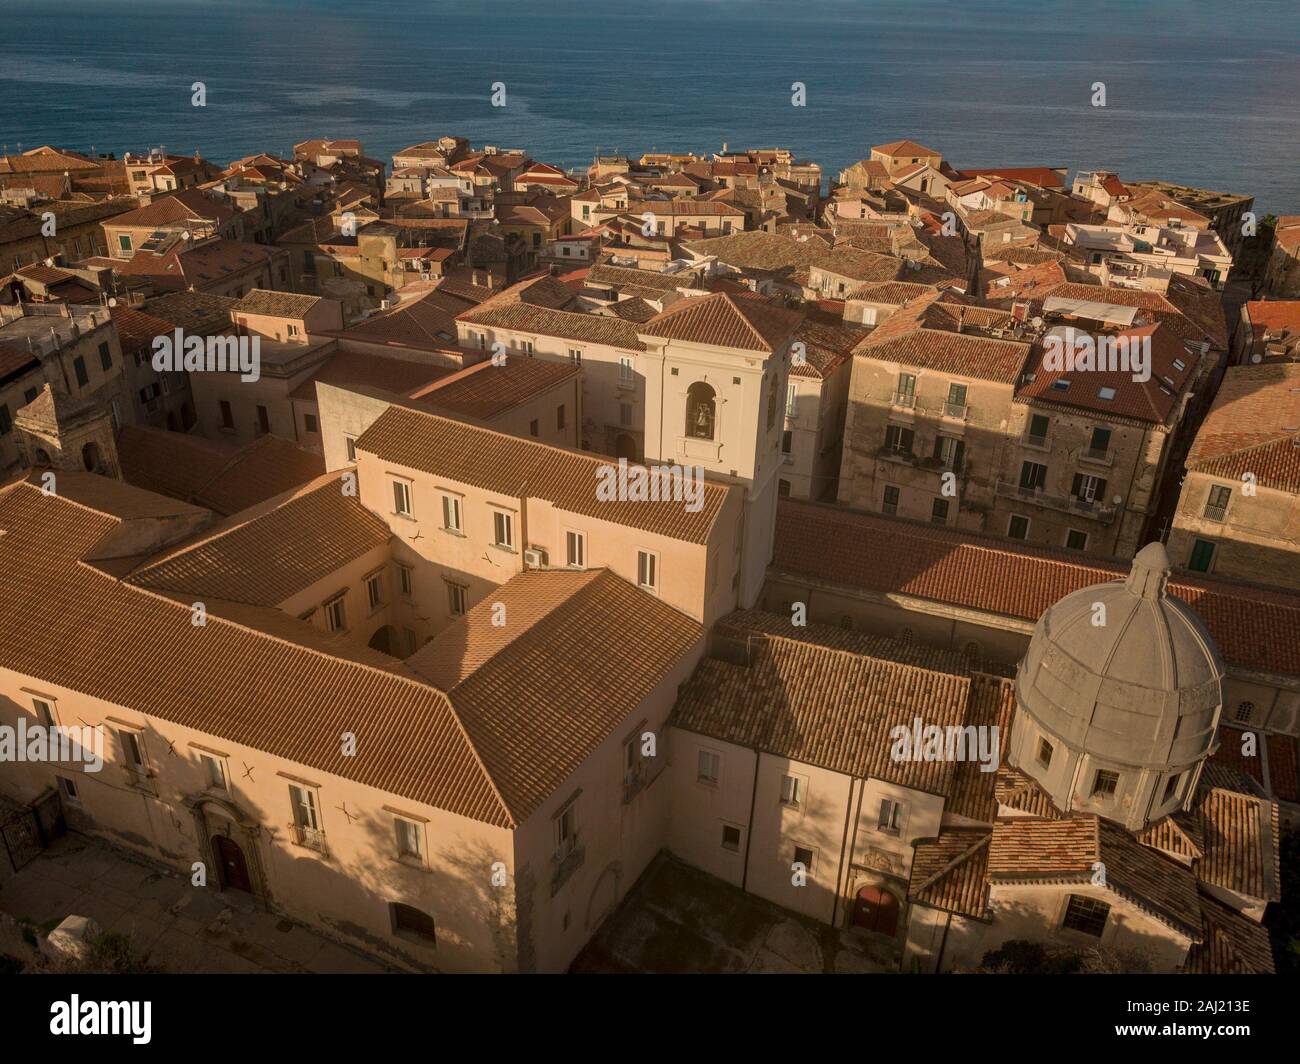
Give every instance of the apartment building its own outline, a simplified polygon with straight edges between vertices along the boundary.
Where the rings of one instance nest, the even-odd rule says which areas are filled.
[[[866,336],[868,331],[827,315],[803,320],[794,334],[785,407],[785,426],[782,437],[782,469],[778,481],[778,496],[831,500],[835,499],[852,369],[852,349]]]
[[[1174,273],[1203,278],[1216,290],[1222,290],[1232,265],[1232,256],[1222,240],[1213,230],[1184,226],[1163,226],[1140,223],[1125,225],[1097,225],[1070,223],[1065,228],[1061,242],[1067,247],[1074,248],[1104,285],[1129,284],[1158,292],[1167,290],[1170,275]]]
[[[1242,304],[1239,320],[1231,340],[1230,365],[1243,365],[1300,359],[1300,300],[1252,300]]]
[[[1265,288],[1273,296],[1280,299],[1300,298],[1300,215],[1278,217],[1274,233],[1274,241],[1265,271]]]
[[[1186,472],[1168,540],[1170,555],[1187,570],[1300,590],[1300,362],[1279,362],[1228,367],[1211,409],[1197,433],[1186,460]]]

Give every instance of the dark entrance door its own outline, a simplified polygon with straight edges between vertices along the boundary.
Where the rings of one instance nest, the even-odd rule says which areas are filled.
[[[245,857],[238,844],[226,836],[217,835],[213,837],[213,844],[220,870],[220,878],[223,889],[233,888],[251,892],[252,888]]]
[[[898,917],[898,901],[894,895],[875,886],[866,886],[859,890],[856,897],[853,913],[853,925],[877,933],[892,937],[896,934]]]

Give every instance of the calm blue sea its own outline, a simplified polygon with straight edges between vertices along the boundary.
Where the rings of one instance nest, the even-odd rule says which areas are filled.
[[[127,0],[0,0],[0,144],[117,151],[156,145],[224,161],[257,150],[284,152],[306,136],[360,136],[369,154],[384,157],[410,143],[453,131],[480,143],[527,147],[538,157],[563,165],[585,165],[595,152],[786,145],[834,170],[863,156],[868,145],[907,136],[940,149],[955,165],[1047,165],[1115,169],[1128,178],[1160,178],[1255,194],[1263,211],[1300,213],[1300,4],[1295,0],[988,0],[779,0]],[[207,84],[208,107],[189,105],[193,81]],[[490,106],[491,83],[506,83],[507,107]],[[807,107],[791,107],[791,84],[807,86]],[[1106,84],[1107,107],[1091,107],[1091,85]]]

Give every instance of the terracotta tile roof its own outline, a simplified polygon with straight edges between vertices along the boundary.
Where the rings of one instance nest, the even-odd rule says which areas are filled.
[[[1024,817],[995,822],[989,847],[988,873],[991,883],[1036,883],[1089,884],[1094,874],[1094,863],[1105,865],[1105,887],[1197,941],[1201,934],[1201,915],[1195,875],[1189,868],[1140,844],[1126,831],[1098,817],[1087,815],[1048,820]]]
[[[154,590],[181,592],[201,598],[207,596],[255,605],[274,606],[336,572],[349,563],[390,542],[390,528],[362,506],[356,497],[342,494],[340,473],[335,472],[239,513],[141,565],[129,578],[134,585]]]
[[[1149,343],[1151,356],[1150,377],[1147,381],[1134,381],[1132,372],[1124,370],[1052,370],[1045,367],[1046,348],[1040,343],[1034,345],[1031,357],[1024,367],[1025,375],[1033,374],[1033,380],[1021,380],[1016,387],[1016,400],[1047,402],[1119,417],[1128,417],[1154,424],[1166,424],[1179,407],[1179,399],[1196,374],[1201,356],[1190,353],[1170,328],[1161,323],[1123,330],[1114,336],[1123,343]],[[1103,399],[1102,389],[1108,389],[1113,398]]]
[[[179,326],[187,333],[202,335],[216,334],[234,328],[230,313],[239,301],[234,298],[196,291],[177,291],[145,300],[140,309],[144,312],[169,322],[175,327]]]
[[[40,367],[41,363],[40,357],[26,348],[8,343],[0,343],[0,383],[6,383]]]
[[[292,399],[310,402],[317,402],[317,382],[347,388],[371,388],[405,397],[456,373],[452,367],[359,352],[341,351],[331,357],[289,394]]]
[[[242,213],[225,200],[203,189],[192,188],[175,192],[156,199],[144,207],[118,215],[109,224],[114,227],[158,227],[173,223],[183,223],[193,221],[203,221],[221,224]]]
[[[937,292],[932,286],[902,281],[885,281],[866,284],[850,292],[845,298],[849,300],[857,300],[901,307],[916,298]]]
[[[1005,771],[1005,760],[1010,738],[1010,729],[1015,703],[1014,682],[1010,679],[974,672],[971,676],[970,694],[964,724],[968,726],[998,729],[999,748],[997,764],[1004,768],[986,772],[978,761],[962,761],[957,763],[944,812],[989,824],[993,822],[998,811],[999,797],[996,788]]]
[[[805,318],[795,331],[793,342],[804,344],[804,364],[791,364],[789,372],[792,377],[824,379],[851,359],[852,349],[869,333],[867,328],[850,324]]]
[[[1013,549],[1003,540],[797,500],[783,499],[779,502],[772,568],[795,577],[873,592],[908,595],[1034,621],[1052,604],[1075,590],[1124,577],[1126,570],[1122,565],[1082,559],[1076,554],[1025,547]],[[1179,573],[1170,581],[1170,591],[1189,603],[1204,621],[1229,665],[1300,676],[1300,594],[1217,580],[1210,580]]]
[[[1275,901],[1280,899],[1279,811],[1275,802],[1239,792],[1212,787],[1201,787],[1195,810],[1200,818],[1204,840],[1203,856],[1196,868],[1198,876],[1206,883],[1259,899]]]
[[[688,513],[681,502],[602,501],[597,497],[598,469],[612,461],[607,457],[567,450],[481,428],[439,416],[396,406],[389,408],[356,442],[357,450],[374,454],[387,461],[515,498],[530,497],[548,500],[557,508],[697,544],[706,543],[731,488],[707,481],[704,486],[704,501],[699,513]]]
[[[659,312],[642,297],[638,296],[622,300],[607,308],[609,313],[623,320],[635,323],[645,322],[656,316]]]
[[[1244,306],[1245,314],[1257,333],[1257,339],[1261,339],[1264,332],[1278,332],[1287,331],[1290,336],[1300,334],[1300,300],[1260,300],[1247,302]]]
[[[991,832],[985,829],[949,829],[933,839],[922,839],[915,842],[908,888],[908,901],[979,920],[988,920],[988,856]]]
[[[1227,369],[1213,403],[1196,436],[1186,460],[1187,467],[1209,475],[1239,480],[1244,472],[1254,472],[1260,485],[1293,494],[1300,494],[1300,363],[1268,363],[1256,365],[1232,366]]]
[[[1064,182],[1060,174],[1056,170],[1046,167],[989,167],[987,168],[964,168],[958,172],[965,178],[993,176],[1011,180],[1022,180],[1043,188],[1064,188]]]
[[[503,365],[482,362],[438,379],[423,387],[412,390],[408,397],[415,403],[435,413],[446,413],[464,419],[490,420],[519,405],[535,398],[581,376],[581,369],[573,363],[509,356]]]
[[[1064,814],[1058,810],[1050,798],[1030,776],[1004,763],[996,774],[994,791],[996,808],[1022,812],[1041,819],[1060,819]]]
[[[1148,847],[1191,861],[1200,860],[1204,853],[1204,832],[1199,818],[1182,811],[1164,817],[1136,835],[1137,840]]]
[[[617,287],[632,285],[647,289],[652,289],[662,293],[673,292],[682,287],[694,287],[692,275],[683,276],[633,268],[615,266],[607,263],[597,263],[589,268],[586,276],[590,283]]]
[[[511,579],[406,662],[409,667],[445,692],[517,823],[536,810],[693,649],[704,635],[700,624],[604,569],[581,572],[527,571]],[[506,626],[495,625],[492,614],[497,603],[505,607]]]
[[[765,299],[725,293],[714,293],[707,296],[686,298],[677,301],[639,329],[640,334],[666,339],[752,351],[769,352],[777,350],[789,339],[799,324],[800,314],[775,307]]]
[[[147,354],[152,358],[153,340],[160,335],[171,335],[174,328],[173,323],[134,307],[119,305],[110,308],[110,314],[117,328],[123,354]]]
[[[1300,751],[1296,737],[1279,733],[1270,733],[1265,736],[1265,744],[1269,767],[1270,790],[1273,796],[1293,802],[1300,802],[1300,764]]]
[[[936,156],[941,153],[925,147],[912,140],[905,139],[871,147],[871,151],[880,153],[889,156]]]
[[[223,606],[215,602],[204,627],[192,626],[190,604],[126,584],[76,561],[119,524],[115,518],[77,504],[61,493],[76,474],[63,474],[58,496],[45,496],[34,483],[20,483],[0,496],[0,582],[0,664],[15,672],[157,718],[489,824],[508,828],[514,824],[444,694],[389,670],[322,652],[310,626],[260,610],[258,627],[222,616]],[[365,757],[345,757],[337,737],[345,730],[359,735]],[[103,494],[137,491],[101,477]],[[297,641],[261,629],[300,633]]]
[[[785,275],[805,284],[809,269],[814,267],[861,282],[895,280],[903,266],[897,258],[841,244],[828,248],[821,239],[804,240],[760,231],[750,231],[731,235],[685,242],[686,249],[698,256],[713,256],[732,267]]]
[[[445,280],[438,287],[412,300],[405,300],[391,310],[373,316],[346,329],[342,335],[367,342],[431,350],[444,349],[449,345],[455,345],[457,336],[456,317],[476,305],[444,288]]]
[[[1070,282],[1034,290],[1033,299],[1035,303],[1051,298],[1073,299],[1143,309],[1153,321],[1168,324],[1183,339],[1199,342],[1208,340],[1214,348],[1227,349],[1226,323],[1218,293],[1174,274],[1166,295],[1150,291]]]
[[[291,318],[303,318],[322,300],[317,296],[259,289],[253,289],[240,299],[233,310],[239,314],[264,315]]]
[[[1191,947],[1182,971],[1191,974],[1222,974],[1227,975],[1276,974],[1268,930],[1262,925],[1232,909],[1205,891],[1201,891],[1202,940]]]
[[[960,724],[965,716],[969,682],[966,677],[828,646],[800,630],[799,639],[759,630],[746,640],[743,665],[713,657],[705,658],[681,690],[671,721],[676,727],[860,778],[871,777],[936,794],[947,794],[954,769],[952,761],[894,761],[890,733],[895,726],[912,727],[915,719],[941,727]],[[867,644],[877,646],[893,642],[876,640]]]
[[[932,369],[938,372],[1010,384],[1017,380],[1030,350],[1030,345],[1019,341],[1002,340],[932,328],[916,327],[905,331],[901,320],[896,327],[893,320],[905,311],[899,311],[858,345],[854,352],[855,357],[871,358],[878,361]]]
[[[573,301],[574,293],[570,287],[547,275],[514,284],[475,307],[458,315],[458,320],[464,323],[605,344],[632,350],[642,350],[635,324],[615,317],[567,311],[561,308]]]
[[[1034,292],[1037,288],[1055,286],[1067,281],[1066,273],[1056,258],[1050,258],[1038,264],[1008,273],[995,275],[987,272],[982,273],[981,278],[985,285],[983,296],[986,300],[999,302],[1018,299]]]

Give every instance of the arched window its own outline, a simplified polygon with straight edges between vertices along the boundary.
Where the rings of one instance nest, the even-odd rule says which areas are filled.
[[[411,906],[400,903],[390,903],[390,909],[394,933],[404,933],[421,938],[431,943],[436,943],[436,935],[435,922],[431,916]]]
[[[1250,722],[1254,711],[1254,706],[1252,702],[1248,701],[1243,701],[1238,706],[1236,710],[1236,722]]]
[[[704,382],[696,382],[689,387],[687,395],[686,426],[686,436],[709,440],[715,440],[715,422],[716,410],[714,389]]]
[[[769,430],[773,427],[776,418],[777,400],[777,382],[774,374],[769,379],[767,414],[767,427]]]

